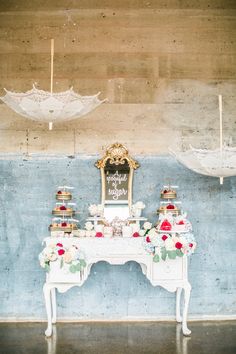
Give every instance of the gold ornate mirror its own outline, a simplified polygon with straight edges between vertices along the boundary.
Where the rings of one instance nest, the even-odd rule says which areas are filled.
[[[96,162],[95,166],[100,169],[101,173],[102,189],[102,203],[104,207],[104,217],[110,221],[116,217],[123,219],[127,219],[130,215],[130,210],[132,203],[132,193],[133,171],[139,167],[139,164],[133,159],[129,155],[127,148],[123,145],[119,143],[115,143],[108,147],[104,156],[104,157]]]

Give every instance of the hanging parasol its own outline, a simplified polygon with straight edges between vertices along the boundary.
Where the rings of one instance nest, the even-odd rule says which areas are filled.
[[[51,130],[54,122],[58,122],[67,121],[72,119],[81,117],[90,112],[106,100],[99,100],[98,96],[101,93],[91,96],[82,96],[73,91],[73,88],[63,92],[57,93],[53,93],[53,69],[54,47],[54,39],[51,39],[51,69],[50,92],[42,90],[38,90],[33,84],[33,89],[32,89],[24,93],[17,93],[5,90],[7,95],[0,97],[0,99],[4,102],[17,113],[27,118],[37,121],[49,123],[49,129]]]
[[[206,149],[196,149],[190,145],[189,149],[185,151],[174,151],[173,149],[169,149],[170,153],[175,156],[178,161],[191,170],[204,175],[220,178],[220,184],[223,184],[223,180],[225,177],[236,176],[236,147],[229,147],[223,144],[222,114],[222,97],[223,96],[219,95],[219,100],[220,134],[220,144],[219,148],[214,150]]]

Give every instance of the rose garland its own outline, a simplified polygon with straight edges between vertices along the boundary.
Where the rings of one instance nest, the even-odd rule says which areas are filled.
[[[153,255],[153,261],[158,262],[162,259],[164,262],[167,258],[171,259],[175,259],[177,257],[182,257],[185,255],[191,255],[194,251],[196,247],[196,242],[194,237],[192,233],[188,232],[189,233],[177,233],[171,234],[167,232],[160,233],[156,228],[152,228],[152,224],[148,222],[144,224],[144,231],[145,229],[144,235],[145,239],[144,240],[144,247],[147,252]]]
[[[60,267],[62,268],[64,265],[64,263],[69,264],[69,270],[71,273],[75,273],[81,271],[86,265],[86,263],[83,254],[79,251],[77,246],[73,245],[68,248],[69,247],[64,247],[62,243],[59,243],[55,244],[51,244],[47,245],[39,255],[39,259],[41,267],[45,269],[48,273],[49,271],[51,262],[56,262],[54,261],[60,260]]]

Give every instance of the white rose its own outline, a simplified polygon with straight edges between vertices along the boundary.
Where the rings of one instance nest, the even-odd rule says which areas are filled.
[[[63,254],[63,258],[66,264],[67,263],[71,263],[71,262],[73,258],[72,254],[70,254],[72,253],[68,251]]]
[[[90,213],[91,216],[95,216],[97,213],[97,205],[93,204],[91,205],[90,205],[88,209]]]
[[[76,260],[78,258],[78,254],[79,254],[78,250],[75,246],[71,246],[73,247],[70,247],[68,251],[71,255],[73,260]]]
[[[184,238],[186,237],[181,236],[177,238],[176,237],[176,242],[180,242],[184,245],[187,245],[188,243],[186,239]]]
[[[97,205],[97,214],[100,216],[102,216],[104,212],[104,206],[102,204],[98,204],[100,205]]]
[[[145,204],[141,201],[137,201],[139,202],[136,202],[135,207],[139,209],[144,209],[145,208]]]
[[[175,242],[172,242],[174,241],[170,238],[169,238],[165,240],[165,246],[167,251],[175,250],[176,249],[175,246]]]
[[[147,230],[152,228],[152,223],[148,222],[145,222],[143,226],[144,229]]]
[[[144,235],[146,231],[147,230],[140,230],[139,232],[140,236],[144,236]]]
[[[85,224],[85,228],[87,231],[91,231],[94,227],[93,223],[91,222],[86,222]]]
[[[54,253],[52,253],[52,254],[48,256],[48,260],[50,261],[54,261],[57,260],[57,255]]]
[[[155,237],[159,234],[157,233],[155,228],[153,228],[149,231],[148,236],[152,238],[153,237]]]
[[[47,257],[47,255],[51,255],[53,252],[53,248],[49,246],[45,247],[45,249],[43,251],[43,252]]]

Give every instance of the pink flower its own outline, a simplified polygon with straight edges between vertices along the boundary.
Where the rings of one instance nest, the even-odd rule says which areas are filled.
[[[139,237],[140,236],[138,232],[134,232],[133,237]]]
[[[182,243],[178,242],[176,242],[175,246],[177,249],[181,249],[183,245]]]
[[[65,250],[63,249],[59,249],[58,251],[58,255],[60,255],[60,256],[64,254],[65,252]]]
[[[165,241],[168,237],[169,236],[163,235],[162,238],[163,241]]]
[[[191,243],[189,243],[189,247],[192,248],[193,246],[193,244]]]
[[[60,247],[64,247],[63,246],[61,243],[57,243],[56,246]]]
[[[103,237],[103,233],[101,232],[97,232],[95,236],[96,237]]]
[[[151,241],[150,237],[148,235],[146,238],[146,242],[150,243]]]

